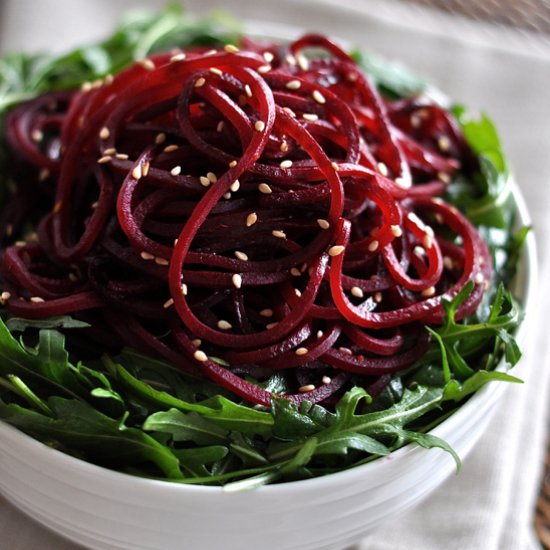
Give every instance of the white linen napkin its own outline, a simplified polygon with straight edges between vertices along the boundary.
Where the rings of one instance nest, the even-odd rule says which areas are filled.
[[[220,3],[238,18],[299,26],[343,38],[357,46],[403,62],[438,86],[455,99],[474,108],[483,108],[492,116],[501,132],[506,150],[530,209],[539,246],[541,291],[550,277],[550,187],[550,100],[550,39],[546,37],[469,21],[392,0],[340,0],[263,2],[250,0],[226,1]],[[525,385],[509,387],[486,434],[464,463],[461,473],[453,477],[418,507],[391,521],[381,525],[353,549],[358,550],[465,550],[533,550],[540,547],[533,530],[533,513],[541,475],[547,430],[547,409],[550,368],[550,339],[546,336],[545,315],[550,308],[550,293],[540,292],[538,316],[530,321],[531,335],[525,346],[525,356],[516,374],[525,380]],[[105,35],[124,10],[136,5],[159,7],[163,1],[99,0],[5,0],[0,7],[0,51],[49,49],[62,50]],[[0,519],[1,547],[16,550],[75,550],[77,545],[65,541],[36,524],[0,499]],[[204,12],[218,4],[211,0],[190,0],[185,3],[192,11]]]

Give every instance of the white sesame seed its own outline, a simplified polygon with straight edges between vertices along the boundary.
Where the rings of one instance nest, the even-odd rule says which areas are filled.
[[[111,147],[112,148],[108,148],[103,151],[103,155],[107,156],[115,155],[117,151],[116,150],[115,148]]]
[[[274,58],[274,54],[272,52],[266,51],[263,53],[263,57],[267,63],[271,63],[272,62]]]
[[[286,237],[286,235],[284,231],[280,230],[273,230],[272,232],[272,236],[279,238],[285,239]]]
[[[292,267],[290,270],[290,274],[295,277],[297,277],[301,276],[301,271],[295,267]]]
[[[362,289],[356,286],[355,286],[351,288],[351,294],[356,297],[358,298],[362,298],[364,297],[364,293]]]
[[[42,141],[42,140],[44,136],[42,131],[38,129],[34,129],[31,134],[31,137],[33,141],[38,142]]]
[[[444,256],[443,259],[443,264],[446,269],[451,270],[454,268],[454,264],[453,259],[447,256]]]
[[[165,133],[163,132],[161,132],[157,134],[155,138],[155,143],[157,144],[161,144],[165,142],[167,137]]]
[[[228,321],[224,320],[219,320],[217,323],[218,328],[221,330],[231,330],[232,328],[232,326]]]
[[[331,165],[333,169],[337,172],[341,169],[340,168],[339,166],[336,162],[332,162]]]
[[[92,84],[89,82],[84,82],[80,87],[81,92],[86,93],[90,92],[93,88]]]
[[[266,325],[266,329],[270,330],[271,329],[275,328],[278,324],[278,322],[272,322],[274,323],[270,323]]]
[[[352,355],[353,354],[352,350],[346,347],[338,347],[339,351],[348,355]]]
[[[325,104],[326,102],[326,100],[322,93],[318,90],[314,90],[312,94],[313,99],[318,103],[321,104]]]
[[[409,212],[407,215],[407,218],[418,227],[421,229],[425,229],[425,225],[423,221],[413,212]]]
[[[171,298],[170,297],[163,305],[163,307],[164,309],[168,309],[170,307],[174,304],[174,300]]]
[[[173,63],[179,62],[185,60],[186,56],[186,54],[182,52],[181,52],[174,55],[170,58],[170,62]]]
[[[326,385],[330,384],[332,380],[330,377],[325,375],[325,376],[322,377],[322,383]]]
[[[239,48],[232,44],[227,44],[224,46],[224,50],[228,53],[230,53],[234,54],[239,52],[240,51]]]
[[[196,81],[194,85],[195,88],[199,88],[205,85],[206,81],[204,77],[199,77]]]
[[[253,94],[252,93],[251,87],[247,84],[245,84],[244,89],[247,96],[247,97],[252,98]]]
[[[450,147],[451,147],[451,143],[450,139],[446,136],[440,136],[438,139],[438,146],[441,151],[445,152],[449,151]]]
[[[237,251],[234,252],[234,254],[238,260],[246,261],[248,260],[248,256],[246,253],[237,250]]]
[[[210,67],[209,70],[210,73],[220,76],[224,73],[218,68],[214,67]]]
[[[413,249],[413,253],[418,256],[421,257],[425,254],[425,250],[421,247],[419,246],[415,246]]]
[[[194,339],[190,342],[196,347],[198,347],[202,344],[202,340],[198,338]]]
[[[177,176],[180,174],[181,174],[182,169],[181,166],[177,165],[170,170],[171,175],[173,176]]]
[[[301,291],[299,289],[295,288],[294,287],[294,292],[297,297],[301,297],[302,295]]]
[[[436,290],[434,286],[432,286],[423,290],[421,293],[422,296],[428,298],[433,296],[434,295],[435,295]]]
[[[255,130],[259,132],[263,132],[265,129],[265,124],[263,121],[259,120],[255,122],[254,126]]]
[[[207,56],[211,56],[217,54],[217,50],[216,49],[212,49],[208,51],[203,55]]]
[[[145,251],[141,251],[140,255],[142,259],[148,261],[156,259],[154,258],[156,257],[152,254]]]
[[[262,184],[259,184],[258,189],[261,193],[266,194],[270,194],[272,193],[272,189],[271,188],[268,184],[264,183],[260,183]]]
[[[388,169],[385,163],[381,162],[380,161],[377,165],[378,170],[380,173],[381,174],[386,177],[389,174]]]
[[[345,247],[341,245],[333,245],[328,251],[329,256],[334,257],[340,255],[345,249]]]
[[[483,283],[485,279],[483,274],[480,272],[478,272],[475,277],[474,280],[476,284],[481,284]]]
[[[141,179],[142,175],[142,170],[140,165],[134,167],[131,174],[133,178],[137,180]]]
[[[46,301],[42,298],[37,296],[34,296],[30,298],[30,301],[33,303],[42,303]]]
[[[236,167],[237,166],[237,162],[236,160],[232,160],[229,164],[229,167],[232,168]]]
[[[99,203],[97,202],[99,201],[95,201],[95,202],[91,204],[91,209],[95,209],[97,208]]]
[[[114,156],[118,159],[122,160],[126,160],[130,157],[128,156],[130,155],[122,153],[118,153]]]
[[[300,54],[299,54],[295,56],[298,65],[302,71],[307,71],[309,68],[309,63],[307,59],[304,55]]]
[[[27,244],[27,242],[25,241],[17,241],[14,243],[16,247],[21,248],[26,246]]]
[[[110,131],[107,127],[103,127],[100,132],[99,135],[100,139],[103,140],[107,140],[110,136]]]
[[[145,161],[142,167],[142,176],[145,177],[148,175],[150,167],[150,163],[149,161]]]
[[[319,118],[317,114],[313,113],[304,113],[302,116],[303,119],[310,122],[314,122],[318,120]]]
[[[206,176],[211,183],[215,183],[217,182],[217,178],[216,174],[212,172],[208,172]]]
[[[301,82],[298,80],[292,80],[288,82],[287,82],[285,86],[288,89],[292,90],[296,90],[300,88],[301,86]]]
[[[161,257],[155,257],[155,259],[154,260],[157,265],[164,266],[168,266],[169,264],[169,260],[166,259]]]
[[[382,293],[380,292],[375,292],[373,296],[374,300],[376,303],[380,303],[382,300]]]
[[[237,192],[240,188],[240,183],[238,179],[231,184],[230,189],[233,192]]]
[[[424,246],[426,249],[430,249],[433,245],[433,239],[430,235],[426,234],[423,239],[422,242]]]
[[[142,66],[145,69],[149,71],[153,71],[156,67],[153,61],[149,59],[145,58],[138,61],[138,64]]]
[[[281,153],[282,152],[288,152],[289,148],[288,142],[285,140],[283,140],[280,146]]]
[[[286,62],[290,65],[296,66],[296,58],[291,54],[287,54],[285,57]]]
[[[248,215],[246,219],[246,226],[249,227],[253,225],[257,222],[258,217],[256,213],[253,212]]]
[[[263,65],[259,67],[258,66],[257,72],[261,74],[264,74],[268,72],[272,69],[271,65]]]
[[[208,177],[204,176],[200,176],[199,180],[202,186],[207,187],[209,187],[211,183],[211,182]]]
[[[194,357],[197,361],[201,362],[205,362],[208,360],[208,356],[201,350],[196,350],[194,353]]]
[[[425,233],[431,237],[433,238],[435,235],[434,231],[432,227],[428,225],[427,224],[424,228]]]
[[[232,282],[234,286],[238,289],[240,289],[242,285],[242,276],[239,274],[233,274],[232,278]]]
[[[287,160],[283,160],[280,164],[280,168],[285,169],[292,167],[293,161],[289,159],[285,159]]]
[[[181,286],[182,294],[185,296],[187,296],[188,292],[188,286],[184,283],[183,282]]]
[[[225,121],[223,120],[221,120],[217,123],[216,130],[219,134],[220,133],[223,131],[225,125]]]
[[[173,144],[165,147],[163,151],[166,153],[169,153],[174,152],[179,149],[179,146],[174,144]]]
[[[318,339],[322,338],[324,334],[322,330],[318,330],[316,334],[316,336]]]
[[[97,162],[99,164],[104,164],[109,163],[112,159],[112,157],[108,155],[105,155],[98,159]]]
[[[439,180],[446,184],[448,184],[451,182],[451,178],[449,174],[444,172],[439,172],[437,175]]]
[[[419,128],[422,122],[422,117],[419,116],[418,113],[413,113],[410,117],[410,122],[412,127],[415,128]]]
[[[400,226],[398,225],[391,225],[391,231],[394,237],[401,237],[402,235],[402,230]]]
[[[330,227],[330,223],[327,220],[323,219],[317,219],[317,222],[320,227],[325,230],[329,228]]]
[[[300,347],[296,349],[295,352],[296,355],[301,356],[305,355],[308,353],[308,349],[304,347]]]
[[[307,393],[312,391],[315,390],[315,385],[311,384],[306,385],[302,386],[299,388],[299,392],[303,393]]]
[[[374,240],[369,243],[368,247],[367,247],[370,252],[373,252],[377,250],[379,246],[379,242],[376,240]]]
[[[0,295],[0,302],[2,305],[6,303],[11,297],[11,293],[7,291],[3,291]]]
[[[260,316],[265,317],[272,317],[274,313],[272,309],[266,308],[267,309],[263,309],[259,312]]]
[[[227,200],[229,200],[230,199],[232,195],[231,196],[231,192],[227,192],[223,194],[223,198]]]

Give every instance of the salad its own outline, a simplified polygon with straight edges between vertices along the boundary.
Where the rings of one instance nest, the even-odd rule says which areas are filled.
[[[193,21],[174,6],[159,14],[129,18],[107,41],[60,57],[11,55],[0,60],[1,305],[0,334],[0,418],[52,447],[94,463],[138,475],[236,489],[323,475],[374,460],[408,443],[443,448],[460,461],[448,444],[428,432],[489,380],[520,381],[495,368],[502,358],[512,367],[521,356],[513,335],[522,315],[509,289],[527,228],[513,234],[513,205],[508,197],[508,169],[495,129],[487,116],[471,117],[463,106],[443,106],[432,99],[427,86],[404,71],[370,57],[347,52],[327,37],[309,33],[291,43],[261,42],[241,35],[232,23],[216,17]]]

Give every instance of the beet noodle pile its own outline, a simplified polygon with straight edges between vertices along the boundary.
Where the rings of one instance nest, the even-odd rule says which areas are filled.
[[[456,315],[458,320],[474,313],[491,276],[491,258],[477,231],[463,215],[440,198],[454,173],[471,165],[473,156],[451,115],[426,98],[389,101],[382,99],[350,56],[322,36],[308,35],[289,45],[260,46],[245,39],[240,49],[228,44],[223,50],[176,52],[152,56],[103,81],[83,85],[80,91],[45,94],[12,110],[7,121],[7,143],[18,160],[19,189],[1,216],[12,232],[32,210],[41,217],[36,234],[5,249],[1,263],[5,287],[2,298],[13,315],[36,319],[67,314],[92,323],[87,335],[104,350],[124,344],[163,358],[188,372],[205,376],[249,401],[269,406],[272,394],[249,380],[266,381],[276,370],[285,374],[291,401],[329,402],[353,382],[376,394],[388,383],[391,374],[410,365],[426,351],[430,339],[424,325],[442,322],[442,299],[454,296],[471,280],[476,286]]]

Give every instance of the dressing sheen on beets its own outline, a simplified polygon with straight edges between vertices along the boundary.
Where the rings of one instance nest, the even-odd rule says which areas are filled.
[[[17,243],[5,250],[1,266],[11,314],[32,320],[67,314],[102,326],[95,338],[112,331],[124,344],[162,358],[188,372],[203,375],[250,402],[269,405],[273,396],[250,379],[262,380],[281,369],[292,391],[284,396],[294,402],[327,403],[354,378],[354,384],[379,393],[390,379],[387,375],[406,368],[425,353],[431,338],[424,325],[440,325],[444,315],[442,299],[451,299],[470,282],[474,290],[456,311],[456,321],[474,313],[492,276],[492,258],[476,229],[456,208],[440,199],[454,173],[472,163],[473,155],[452,115],[430,100],[383,100],[353,59],[325,37],[308,34],[292,44],[261,46],[245,38],[243,47],[158,54],[133,65],[103,83],[72,92],[48,93],[13,108],[7,120],[7,142],[29,172],[39,173],[56,190],[53,208],[40,220],[36,242]],[[305,57],[304,52],[313,48],[318,55]]]

